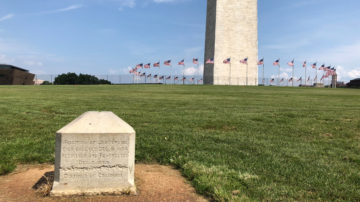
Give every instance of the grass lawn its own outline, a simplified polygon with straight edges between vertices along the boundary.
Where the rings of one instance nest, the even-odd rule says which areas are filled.
[[[198,192],[219,201],[258,200],[332,200],[360,201],[360,89],[319,89],[264,87],[198,86],[180,86],[130,85],[128,86],[0,86],[0,174],[11,172],[18,163],[33,163],[54,162],[55,132],[84,112],[92,110],[105,111],[112,111],[133,126],[137,133],[136,144],[136,162],[154,162],[176,165],[192,183]],[[231,194],[235,190],[239,190],[237,195]]]

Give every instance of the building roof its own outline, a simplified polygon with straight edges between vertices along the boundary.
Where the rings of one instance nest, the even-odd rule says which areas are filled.
[[[0,64],[0,69],[16,69],[21,71],[30,72],[28,70],[18,67],[12,65],[4,64]]]

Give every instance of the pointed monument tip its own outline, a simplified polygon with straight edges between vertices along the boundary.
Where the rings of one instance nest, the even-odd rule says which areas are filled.
[[[115,133],[121,133],[126,134],[135,133],[135,130],[128,124],[112,112],[108,111],[89,111],[84,113],[80,116],[56,132],[59,133],[81,133],[85,134],[90,133],[102,133],[102,134],[106,133],[110,134]]]

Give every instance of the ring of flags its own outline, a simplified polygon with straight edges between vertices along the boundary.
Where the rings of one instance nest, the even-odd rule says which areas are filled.
[[[172,77],[170,76],[161,76],[149,74],[139,72],[138,70],[143,68],[148,69],[152,67],[160,67],[160,61],[152,64],[150,63],[140,63],[135,66],[135,68],[129,69],[129,73],[137,76],[149,78],[158,78],[161,80],[165,79],[169,81]],[[323,64],[317,69],[317,62],[314,62],[311,67],[316,70],[324,71],[322,76],[320,80],[321,81],[330,76],[336,75],[336,67],[327,66]],[[205,60],[205,64],[215,64],[214,58],[209,58]],[[167,60],[163,62],[163,66],[172,66],[172,60]],[[242,64],[248,65],[249,58],[247,57],[239,61]],[[231,64],[232,61],[230,57],[223,60],[223,64]],[[264,58],[257,60],[257,66],[264,65]],[[280,69],[280,58],[273,62],[273,66],[278,66]],[[288,66],[293,67],[295,66],[295,59],[294,59],[287,63]],[[191,63],[198,65],[199,63],[198,58],[193,58]],[[180,61],[179,60],[178,65],[185,66],[185,59],[184,59]],[[307,61],[304,61],[302,65],[303,68],[307,68]],[[307,81],[312,81],[310,76],[306,79],[303,80]],[[294,77],[290,77],[289,82],[294,81]],[[183,76],[180,80],[185,81],[187,78]],[[275,80],[273,77],[270,81],[270,84],[274,82]],[[297,81],[303,82],[302,76]],[[284,82],[285,78],[282,78],[279,83]],[[173,77],[174,80],[179,80],[179,77]],[[189,81],[195,81],[195,78],[190,78]],[[317,74],[314,78],[314,80],[317,80]],[[202,83],[202,79],[199,79],[198,82],[201,81]]]

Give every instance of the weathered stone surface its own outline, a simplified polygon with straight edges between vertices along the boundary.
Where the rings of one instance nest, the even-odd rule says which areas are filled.
[[[227,85],[258,85],[258,67],[257,63],[258,59],[258,25],[257,4],[257,0],[207,0],[207,18],[206,31],[205,54],[205,61],[210,58],[214,58],[214,64],[205,64],[204,69],[204,84]],[[239,62],[239,61],[247,57],[248,57],[248,66]],[[231,58],[231,65],[227,64],[223,64],[223,60],[228,58]]]
[[[61,129],[56,134],[55,177],[51,195],[55,196],[72,195],[83,195],[136,193],[134,178],[135,144],[135,132],[133,128],[121,119],[111,112],[87,112],[82,115]]]

